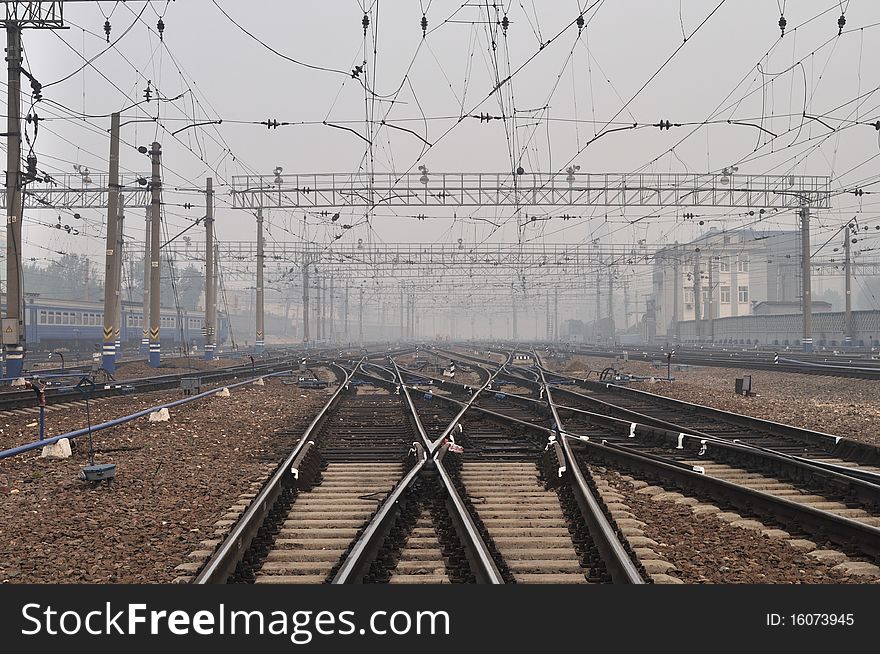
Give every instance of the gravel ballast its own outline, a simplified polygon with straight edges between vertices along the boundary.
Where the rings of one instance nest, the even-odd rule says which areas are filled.
[[[145,417],[94,435],[95,463],[117,463],[117,477],[113,484],[94,487],[76,479],[80,469],[88,464],[87,439],[80,439],[74,455],[65,461],[39,459],[39,451],[0,461],[0,510],[5,519],[0,527],[0,583],[166,583],[180,574],[173,569],[214,529],[213,524],[252,482],[264,479],[294,444],[333,389],[305,390],[268,379],[264,386],[235,387],[228,398],[211,397],[171,409],[171,421],[150,423]],[[293,434],[277,433],[289,429]]]
[[[673,364],[672,371],[675,382],[657,381],[632,382],[632,388],[694,403],[845,437],[862,442],[880,444],[880,384],[874,381],[801,374],[716,367],[689,367],[678,371]],[[576,357],[564,364],[549,363],[548,367],[576,377],[586,377],[588,371],[600,370],[612,364],[612,360],[595,357]],[[647,377],[666,377],[666,366],[656,369],[646,362],[620,361],[621,372]],[[755,396],[744,397],[734,392],[735,379],[751,374]],[[589,378],[596,379],[595,371]]]

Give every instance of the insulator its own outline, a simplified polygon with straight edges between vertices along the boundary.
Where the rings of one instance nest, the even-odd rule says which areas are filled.
[[[163,40],[163,35],[165,27],[164,21],[160,17],[157,23],[157,28],[160,38],[160,40]]]
[[[842,13],[837,22],[839,28],[839,32],[838,35],[840,36],[844,27],[846,23],[845,15],[843,14]]]
[[[781,37],[784,37],[785,30],[787,23],[786,19],[782,16],[781,16],[778,23],[779,26],[781,31]]]
[[[507,16],[505,15],[502,20],[501,23],[502,28],[505,35],[506,35],[509,25],[509,20]]]
[[[580,33],[584,27],[585,23],[583,16],[584,15],[579,15],[576,21],[576,24]]]
[[[367,14],[364,14],[362,21],[362,26],[364,31],[364,35],[366,35],[366,32],[369,26],[370,22],[369,18]]]
[[[104,26],[104,30],[106,37],[107,42],[109,43],[109,38],[111,31],[111,24],[109,20],[110,19],[106,20],[105,21]]]
[[[423,38],[426,34],[426,31],[428,26],[428,22],[426,17],[424,14],[421,19],[421,26],[423,33]]]

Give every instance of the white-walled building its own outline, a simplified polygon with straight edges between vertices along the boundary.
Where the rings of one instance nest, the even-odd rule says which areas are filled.
[[[800,302],[800,234],[796,231],[781,231],[763,232],[747,229],[725,232],[713,228],[693,241],[664,248],[656,253],[652,283],[656,320],[656,339],[672,340],[675,322],[693,321],[698,311],[702,319],[752,315],[754,305],[761,302]]]

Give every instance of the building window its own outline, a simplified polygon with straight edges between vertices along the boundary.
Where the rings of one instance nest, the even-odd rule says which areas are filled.
[[[730,272],[730,262],[729,257],[721,257],[719,264],[719,271],[723,273]]]
[[[730,286],[721,285],[720,290],[720,302],[723,304],[729,304],[731,301],[731,290]]]
[[[749,273],[749,259],[740,259],[738,262],[738,272],[743,273]]]
[[[693,288],[686,288],[684,292],[684,302],[687,304],[694,304],[694,292]]]
[[[738,286],[738,295],[739,303],[749,303],[749,286]]]
[[[47,313],[44,309],[39,312],[39,317],[38,324],[47,324]]]

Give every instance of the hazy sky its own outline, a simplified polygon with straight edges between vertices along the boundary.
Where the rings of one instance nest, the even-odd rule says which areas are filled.
[[[880,3],[871,1],[679,0],[528,0],[494,3],[441,0],[331,0],[324,2],[201,0],[66,3],[67,31],[25,31],[26,66],[44,84],[40,131],[35,148],[42,171],[72,172],[75,163],[106,171],[109,118],[99,117],[141,100],[149,79],[155,96],[180,99],[125,109],[123,121],[158,115],[161,123],[131,122],[123,126],[122,168],[147,172],[149,161],[134,148],[158,140],[162,145],[167,186],[188,188],[215,177],[219,237],[252,240],[254,220],[245,212],[231,210],[227,186],[233,175],[249,172],[354,172],[368,165],[377,171],[405,172],[422,163],[432,171],[559,171],[572,162],[584,172],[676,171],[707,172],[736,164],[742,173],[832,175],[835,188],[850,189],[877,181],[878,131],[870,124],[880,119]],[[512,211],[488,208],[472,212],[377,208],[368,228],[357,210],[343,221],[360,225],[344,234],[343,243],[363,238],[381,242],[515,241],[516,229],[495,229],[481,217],[505,223]],[[581,242],[607,230],[617,242],[688,240],[701,228],[671,208],[633,226],[628,223],[645,212],[594,207],[531,211],[540,215],[574,214],[578,219],[538,221],[523,234],[527,242]],[[48,250],[87,251],[100,261],[101,239],[69,236],[33,222],[55,222],[58,211],[29,212],[25,225],[25,250],[37,257],[53,256]],[[840,194],[832,211],[818,212],[814,232],[819,245],[853,215],[869,226],[879,224],[873,198]],[[302,237],[303,212],[277,212],[269,215],[271,237],[280,241]],[[730,227],[754,221],[736,211],[704,210],[704,226]],[[169,231],[176,232],[204,212],[168,206]],[[310,238],[330,239],[340,230],[326,219],[308,217]],[[755,226],[760,229],[795,228],[795,216],[785,212]],[[101,236],[103,215],[85,211],[90,236]],[[166,192],[165,203],[203,202],[199,195]],[[141,211],[126,226],[132,238],[142,237]],[[327,70],[317,70],[286,60],[243,32],[243,28],[288,58]],[[127,32],[108,52],[102,24],[109,15],[112,41]],[[194,122],[223,119],[223,124],[169,133]],[[372,155],[358,134],[324,125],[323,121],[350,128],[373,141]],[[688,124],[668,131],[646,126],[663,120]],[[596,134],[635,123],[640,128],[611,133],[588,145]],[[274,129],[252,123],[271,119],[297,124]],[[487,122],[460,116],[483,113],[508,118]],[[156,24],[161,13],[165,26],[163,43],[158,40]],[[784,5],[787,28],[783,38],[777,23]],[[837,21],[844,8],[847,25],[839,38]],[[378,125],[382,119],[420,135]],[[580,33],[574,21],[583,10],[586,25]],[[353,80],[350,71],[366,62],[365,71]],[[506,14],[510,23],[505,35],[498,22]],[[365,37],[362,23],[365,9],[371,21]],[[496,80],[514,76],[495,93]],[[424,38],[420,22],[424,13],[429,27]],[[84,60],[98,57],[78,73]]]

